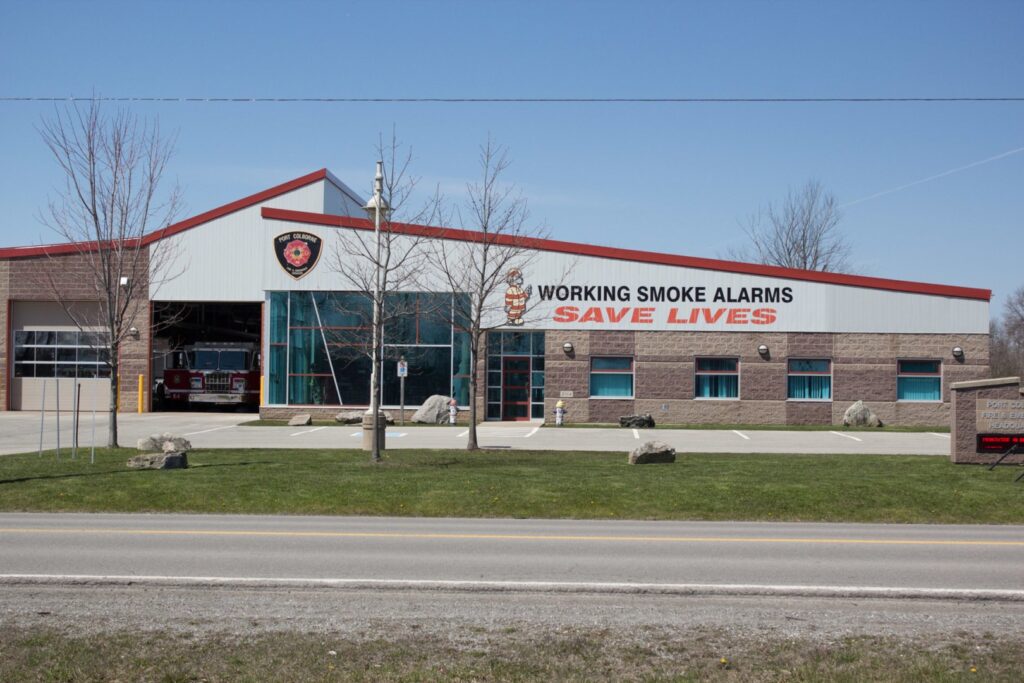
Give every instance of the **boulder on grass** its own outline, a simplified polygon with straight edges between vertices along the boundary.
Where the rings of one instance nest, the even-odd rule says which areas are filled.
[[[138,455],[128,459],[127,466],[132,469],[183,469],[188,467],[187,458],[187,454],[183,451],[179,452],[153,453]]]
[[[288,426],[306,426],[311,425],[312,421],[311,414],[298,414],[289,419]]]
[[[367,412],[363,410],[349,410],[337,413],[334,418],[337,423],[348,425],[362,424],[363,417]],[[386,424],[393,425],[395,421],[392,415],[386,411],[379,411],[385,418]]]
[[[857,401],[845,411],[843,422],[845,426],[883,427],[883,423],[874,412],[861,401]]]
[[[626,428],[634,428],[638,429],[642,428],[647,429],[655,427],[655,421],[651,414],[645,414],[643,415],[639,415],[623,416],[619,418],[620,426]]]
[[[675,449],[665,443],[657,441],[648,441],[630,453],[629,458],[629,464],[675,463],[676,453]]]
[[[182,437],[177,437],[170,433],[165,433],[161,434],[156,434],[137,440],[137,450],[150,453],[155,452],[170,452],[187,451],[192,449],[191,443],[186,439]]]
[[[419,409],[412,415],[411,422],[427,424],[443,424],[448,422],[450,397],[439,395],[432,395],[426,399]]]

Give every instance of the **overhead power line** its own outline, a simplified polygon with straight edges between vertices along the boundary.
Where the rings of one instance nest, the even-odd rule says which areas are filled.
[[[0,102],[70,102],[89,101],[135,103],[421,103],[468,104],[511,103],[542,104],[630,104],[757,104],[806,103],[1024,103],[1024,97],[803,97],[609,97],[359,97],[197,97],[103,96],[87,97],[65,96],[0,96]]]

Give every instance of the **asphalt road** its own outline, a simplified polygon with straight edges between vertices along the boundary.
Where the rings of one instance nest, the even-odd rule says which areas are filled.
[[[1024,526],[975,526],[515,520],[182,515],[0,514],[0,581],[16,581],[18,577],[62,583],[111,583],[146,582],[176,585],[257,585],[353,588],[624,593],[645,592],[695,594],[933,597],[985,597],[985,591],[1002,591],[991,596],[1024,602]]]
[[[821,453],[922,455],[949,456],[950,434],[934,433],[719,430],[650,430],[541,427],[540,423],[485,423],[478,428],[479,441],[483,447],[540,450],[586,450],[627,452],[646,440],[664,440],[679,452],[746,453]],[[119,417],[120,442],[131,446],[140,438],[155,433],[169,432],[187,437],[196,448],[358,448],[361,443],[360,427],[346,426],[278,427],[249,427],[240,425],[257,417],[246,413],[152,413],[148,414],[126,414]],[[391,448],[464,448],[466,441],[466,426],[404,426],[387,429],[387,446]],[[38,450],[41,418],[36,412],[0,412],[0,455]],[[106,417],[97,414],[94,438],[91,413],[81,417],[79,444],[85,447],[106,443]],[[48,413],[42,421],[44,448],[54,448],[57,443],[56,414]],[[67,413],[60,419],[61,448],[70,448],[72,431],[70,417]]]

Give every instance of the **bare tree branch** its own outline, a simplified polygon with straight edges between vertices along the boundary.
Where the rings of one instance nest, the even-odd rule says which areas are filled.
[[[818,181],[812,180],[796,191],[790,191],[780,207],[769,203],[749,219],[743,229],[750,242],[747,247],[730,251],[730,256],[736,259],[797,269],[833,272],[848,272],[852,248],[839,229],[840,215],[833,195],[824,190]]]

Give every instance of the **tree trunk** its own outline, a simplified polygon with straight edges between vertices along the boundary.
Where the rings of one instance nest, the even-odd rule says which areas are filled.
[[[469,397],[469,423],[467,445],[467,450],[472,451],[479,450],[477,435],[477,393],[478,371],[478,348],[479,334],[476,339],[471,339],[470,350],[471,359]]]
[[[118,428],[117,424],[118,396],[118,384],[119,362],[116,360],[118,351],[115,347],[111,347],[111,372],[110,385],[109,408],[108,439],[108,447],[113,448],[118,448]]]

